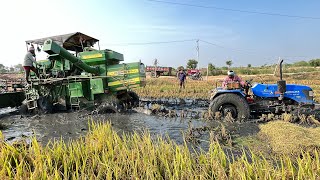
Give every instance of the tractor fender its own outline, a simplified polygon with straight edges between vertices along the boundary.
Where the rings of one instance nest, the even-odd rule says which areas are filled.
[[[217,97],[223,94],[235,94],[239,95],[239,96],[244,98],[245,100],[245,94],[240,90],[215,90],[215,92],[213,91],[210,97],[210,102]]]

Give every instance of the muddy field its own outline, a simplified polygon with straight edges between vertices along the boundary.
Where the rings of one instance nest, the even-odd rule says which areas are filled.
[[[241,122],[208,120],[206,117],[209,102],[205,97],[212,86],[213,82],[189,82],[190,89],[178,91],[175,82],[175,78],[165,84],[161,81],[149,80],[149,86],[139,91],[141,99],[140,107],[125,113],[111,114],[94,114],[88,111],[62,112],[58,112],[53,114],[31,115],[20,115],[17,109],[7,108],[0,109],[0,127],[5,140],[10,143],[22,140],[30,141],[31,137],[36,136],[38,141],[45,145],[50,141],[61,139],[67,141],[77,139],[88,132],[90,121],[110,121],[113,127],[119,134],[137,132],[142,133],[148,130],[153,137],[161,136],[168,137],[177,143],[182,144],[186,141],[193,147],[207,149],[210,136],[215,138],[227,148],[237,147],[238,150],[245,146],[252,146],[249,148],[255,148],[257,144],[268,144],[267,140],[261,134],[261,125],[266,124],[271,120],[278,120],[290,121],[290,117],[284,117],[276,118],[271,115],[267,115],[260,119],[251,119],[246,122]],[[315,125],[307,121],[295,123],[310,127]],[[175,93],[181,96],[174,97],[165,95]],[[196,86],[206,87],[196,90],[191,88]],[[271,149],[265,146],[263,151],[267,152]],[[155,86],[161,86],[160,90],[152,88]],[[198,98],[190,98],[190,96],[196,97]],[[150,96],[142,96],[146,94]],[[262,150],[258,148],[257,151]]]
[[[45,145],[51,140],[63,140],[67,141],[77,139],[87,133],[89,129],[89,125],[91,121],[110,121],[113,127],[119,134],[126,133],[131,133],[135,131],[141,133],[149,131],[155,139],[157,136],[168,137],[173,140],[178,144],[183,144],[185,139],[192,147],[206,149],[208,148],[209,135],[211,131],[227,145],[229,138],[237,138],[255,135],[259,130],[257,123],[249,122],[245,123],[213,121],[209,121],[199,118],[194,118],[190,116],[186,117],[176,117],[172,118],[159,115],[152,115],[149,109],[144,107],[140,107],[126,113],[110,114],[92,114],[88,111],[62,112],[52,114],[32,115],[19,115],[16,109],[6,108],[0,110],[1,112],[0,118],[2,131],[5,141],[10,143],[22,140],[30,141],[31,137],[36,136],[39,142]],[[194,111],[195,107],[175,108],[180,111]],[[205,109],[201,107],[196,110],[200,112]],[[227,128],[221,133],[222,126]],[[172,108],[172,106],[167,108]]]

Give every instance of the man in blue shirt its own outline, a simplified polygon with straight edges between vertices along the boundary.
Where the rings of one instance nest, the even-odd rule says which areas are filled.
[[[185,72],[183,72],[183,70],[180,70],[178,74],[179,84],[181,90],[182,86],[185,90],[185,86],[186,76]]]

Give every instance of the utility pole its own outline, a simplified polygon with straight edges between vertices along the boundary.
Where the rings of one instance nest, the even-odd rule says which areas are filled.
[[[209,64],[207,64],[207,71],[206,80],[208,81],[209,68]]]
[[[157,77],[157,70],[158,60],[156,58],[154,61],[154,69],[155,67],[154,72],[154,77]]]
[[[200,71],[200,67],[199,63],[200,65],[199,60],[199,39],[196,41],[197,45],[196,49],[197,51],[197,58],[198,64],[198,68]]]

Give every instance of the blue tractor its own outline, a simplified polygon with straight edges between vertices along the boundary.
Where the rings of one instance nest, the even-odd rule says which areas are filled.
[[[251,81],[246,81],[246,86],[239,88],[228,88],[230,89],[217,88],[213,90],[210,98],[209,113],[212,118],[218,113],[223,117],[230,116],[236,120],[241,121],[245,121],[251,117],[255,117],[259,115],[264,114],[272,113],[274,114],[291,113],[299,111],[302,109],[314,109],[315,105],[314,96],[312,89],[309,86],[292,84],[286,84],[286,81],[282,79],[282,60],[279,65],[280,73],[280,80],[275,84],[264,84],[260,83],[252,84]],[[250,89],[252,93],[248,93]]]

